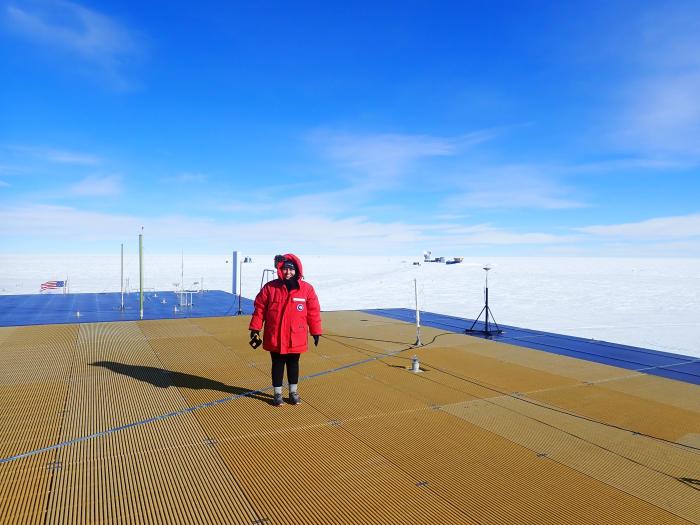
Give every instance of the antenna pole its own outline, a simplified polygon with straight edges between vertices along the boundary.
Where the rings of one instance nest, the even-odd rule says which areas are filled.
[[[488,286],[486,286],[485,291],[485,331],[488,332],[489,330],[489,309],[490,311],[488,304]]]
[[[242,315],[243,313],[241,304],[242,286],[242,267],[244,260],[242,258],[239,264],[239,285],[238,304],[238,308],[237,315]]]
[[[123,246],[123,242],[121,245],[121,275],[120,279],[121,285],[121,309],[123,312],[124,308],[124,289],[123,262],[123,252],[124,254]]]
[[[139,301],[140,319],[143,319],[143,235],[142,232],[139,236],[139,291]]]
[[[420,335],[420,313],[418,301],[417,286],[417,279],[414,278],[414,284],[415,306],[416,312],[415,316],[416,322],[416,340],[414,346],[418,347],[423,346]]]

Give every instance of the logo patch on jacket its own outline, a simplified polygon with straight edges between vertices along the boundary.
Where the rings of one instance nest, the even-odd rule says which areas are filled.
[[[300,303],[296,305],[298,306],[296,307],[298,311],[303,311],[304,309],[304,305]]]

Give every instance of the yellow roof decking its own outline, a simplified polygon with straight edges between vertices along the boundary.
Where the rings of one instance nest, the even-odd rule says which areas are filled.
[[[323,313],[326,334],[318,348],[302,356],[300,392],[304,401],[300,406],[271,407],[268,353],[247,346],[247,317],[212,318],[0,328],[0,523],[40,523],[130,522],[279,524],[298,523],[700,523],[700,444],[700,386],[423,327],[424,348],[409,349],[416,333],[412,325],[359,312]],[[419,355],[424,373],[407,372],[412,355]]]

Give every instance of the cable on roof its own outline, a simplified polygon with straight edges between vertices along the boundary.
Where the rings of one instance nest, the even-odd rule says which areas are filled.
[[[700,447],[677,442],[649,434],[633,430],[559,408],[539,403],[534,400],[521,397],[486,384],[472,378],[466,378],[451,372],[432,365],[423,361],[424,364],[432,369],[455,378],[494,392],[502,396],[521,401],[548,410],[632,434],[636,436],[641,436],[670,445],[687,449],[693,452],[700,452]],[[700,490],[700,481],[693,478],[676,476],[649,466],[599,444],[552,424],[497,404],[501,408],[514,412],[521,416],[549,427],[638,465],[657,473],[683,483],[696,490]],[[367,352],[375,354],[380,354],[371,360],[380,360],[384,357],[397,357],[407,360],[411,358],[398,356],[398,354],[415,348],[411,346],[389,353],[376,352],[338,341],[325,335],[330,339],[342,345],[359,351],[363,353]],[[440,337],[447,335],[456,335],[452,332],[444,332],[435,335],[429,342],[422,344],[424,348],[434,343]],[[332,334],[336,337],[374,341],[374,339]],[[485,398],[480,399],[485,402],[496,405],[493,401]],[[423,376],[421,376],[429,381],[434,381]]]

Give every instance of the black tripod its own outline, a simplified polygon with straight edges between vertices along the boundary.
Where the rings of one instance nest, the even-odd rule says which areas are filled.
[[[465,334],[474,334],[472,333],[482,334],[486,337],[490,337],[494,334],[500,334],[504,331],[500,329],[490,309],[488,302],[488,272],[491,268],[485,265],[484,269],[486,273],[485,296],[485,304],[481,311],[469,329],[465,329]],[[474,327],[482,314],[485,314],[484,329],[480,330],[475,330]],[[493,321],[493,325],[495,325],[495,330],[489,329],[489,313]]]

